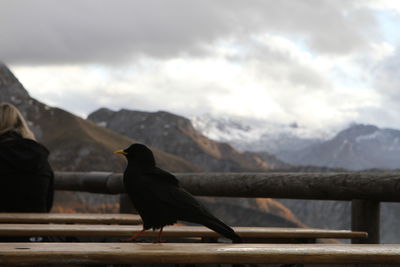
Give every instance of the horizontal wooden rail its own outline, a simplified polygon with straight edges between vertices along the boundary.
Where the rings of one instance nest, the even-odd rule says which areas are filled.
[[[271,173],[182,173],[176,174],[182,186],[194,195],[205,196],[248,197],[331,200],[348,200],[353,202],[352,209],[352,231],[368,231],[369,237],[365,243],[379,243],[379,224],[380,202],[400,202],[400,172],[353,172],[331,173]],[[111,194],[117,194],[125,192],[122,181],[122,174],[99,172],[88,173],[56,172],[55,188],[59,190],[69,190]]]
[[[355,245],[343,244],[339,245],[317,244],[225,244],[219,243],[215,244],[201,243],[163,243],[159,244],[141,243],[0,243],[0,266],[8,265],[61,264],[132,264],[147,263],[151,264],[180,263],[207,263],[266,264],[298,263],[309,264],[400,264],[400,245]]]
[[[263,197],[301,199],[346,200],[360,199],[381,201],[400,202],[400,172],[375,173],[371,172],[346,172],[344,173],[182,173],[176,174],[183,187],[195,195],[206,196],[247,197]],[[96,193],[117,194],[125,192],[122,181],[122,174],[99,172],[86,173],[82,172],[56,172],[55,189],[91,192]]]
[[[0,213],[0,223],[59,223],[63,224],[67,223],[86,224],[127,224],[136,225],[143,223],[139,215],[129,214],[99,214],[77,213]]]
[[[141,231],[143,226],[113,225],[96,225],[54,224],[0,224],[0,236],[131,236]],[[238,234],[244,238],[268,239],[271,238],[303,238],[307,239],[324,238],[366,238],[368,233],[362,232],[356,232],[345,230],[334,230],[310,228],[290,228],[268,227],[233,227]],[[163,233],[163,237],[205,237],[216,238],[221,236],[205,227],[199,226],[172,226],[170,227],[165,227]],[[157,236],[158,231],[148,231],[144,232],[143,236]]]

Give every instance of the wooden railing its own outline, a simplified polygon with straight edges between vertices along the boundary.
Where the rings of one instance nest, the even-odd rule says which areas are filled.
[[[352,201],[352,231],[365,231],[369,233],[368,239],[358,242],[369,243],[379,243],[379,227],[380,201],[395,202],[400,202],[400,173],[394,172],[375,173],[361,172],[347,172],[345,173],[184,173],[176,174],[182,186],[194,195],[203,196],[216,196],[233,197],[307,199],[334,200],[345,200]],[[102,172],[57,172],[55,186],[57,190],[67,190],[111,194],[120,194],[125,192],[122,181],[122,174]]]

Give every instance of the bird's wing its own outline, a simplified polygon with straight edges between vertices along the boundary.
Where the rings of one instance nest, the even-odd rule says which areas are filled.
[[[149,181],[148,193],[154,198],[158,200],[162,205],[163,212],[166,212],[175,219],[201,224],[217,232],[226,237],[231,239],[235,242],[241,242],[241,238],[228,226],[207,210],[197,199],[184,189],[178,185],[164,182],[160,182],[160,177],[155,178],[154,175],[149,177],[145,180]]]
[[[231,239],[235,242],[241,242],[241,238],[228,226],[209,212],[197,199],[179,185],[178,181],[173,175],[159,169],[156,169],[149,174],[145,174],[140,178],[143,178],[142,182],[146,184],[146,195],[159,203],[158,210],[166,214],[166,217],[174,219],[170,221],[181,220],[195,223],[202,224],[226,237]]]
[[[179,186],[179,180],[172,174],[159,168],[155,167],[150,170],[146,170],[144,173],[145,176],[152,177],[148,180],[155,180],[163,184],[166,183],[173,184],[171,185]]]
[[[146,173],[143,181],[146,181],[148,193],[154,198],[161,202],[172,212],[176,213],[178,217],[183,220],[187,220],[185,215],[192,219],[195,216],[202,216],[206,215],[208,216],[212,215],[203,207],[204,206],[188,192],[186,190],[179,186],[179,182],[174,175],[160,169],[156,169],[151,173]]]

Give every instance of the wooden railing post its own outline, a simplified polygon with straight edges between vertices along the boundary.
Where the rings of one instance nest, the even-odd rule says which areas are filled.
[[[351,243],[357,243],[380,244],[380,202],[373,200],[352,200],[352,218],[351,222],[353,231],[364,231],[368,233],[368,239],[353,239]]]

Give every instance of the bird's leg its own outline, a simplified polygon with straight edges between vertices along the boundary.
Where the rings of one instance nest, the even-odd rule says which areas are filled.
[[[131,237],[126,239],[122,239],[121,241],[123,241],[128,242],[133,241],[138,237],[143,234],[146,230],[144,227],[142,230]]]
[[[161,237],[163,229],[163,227],[161,227],[157,238],[156,243],[161,243]]]

